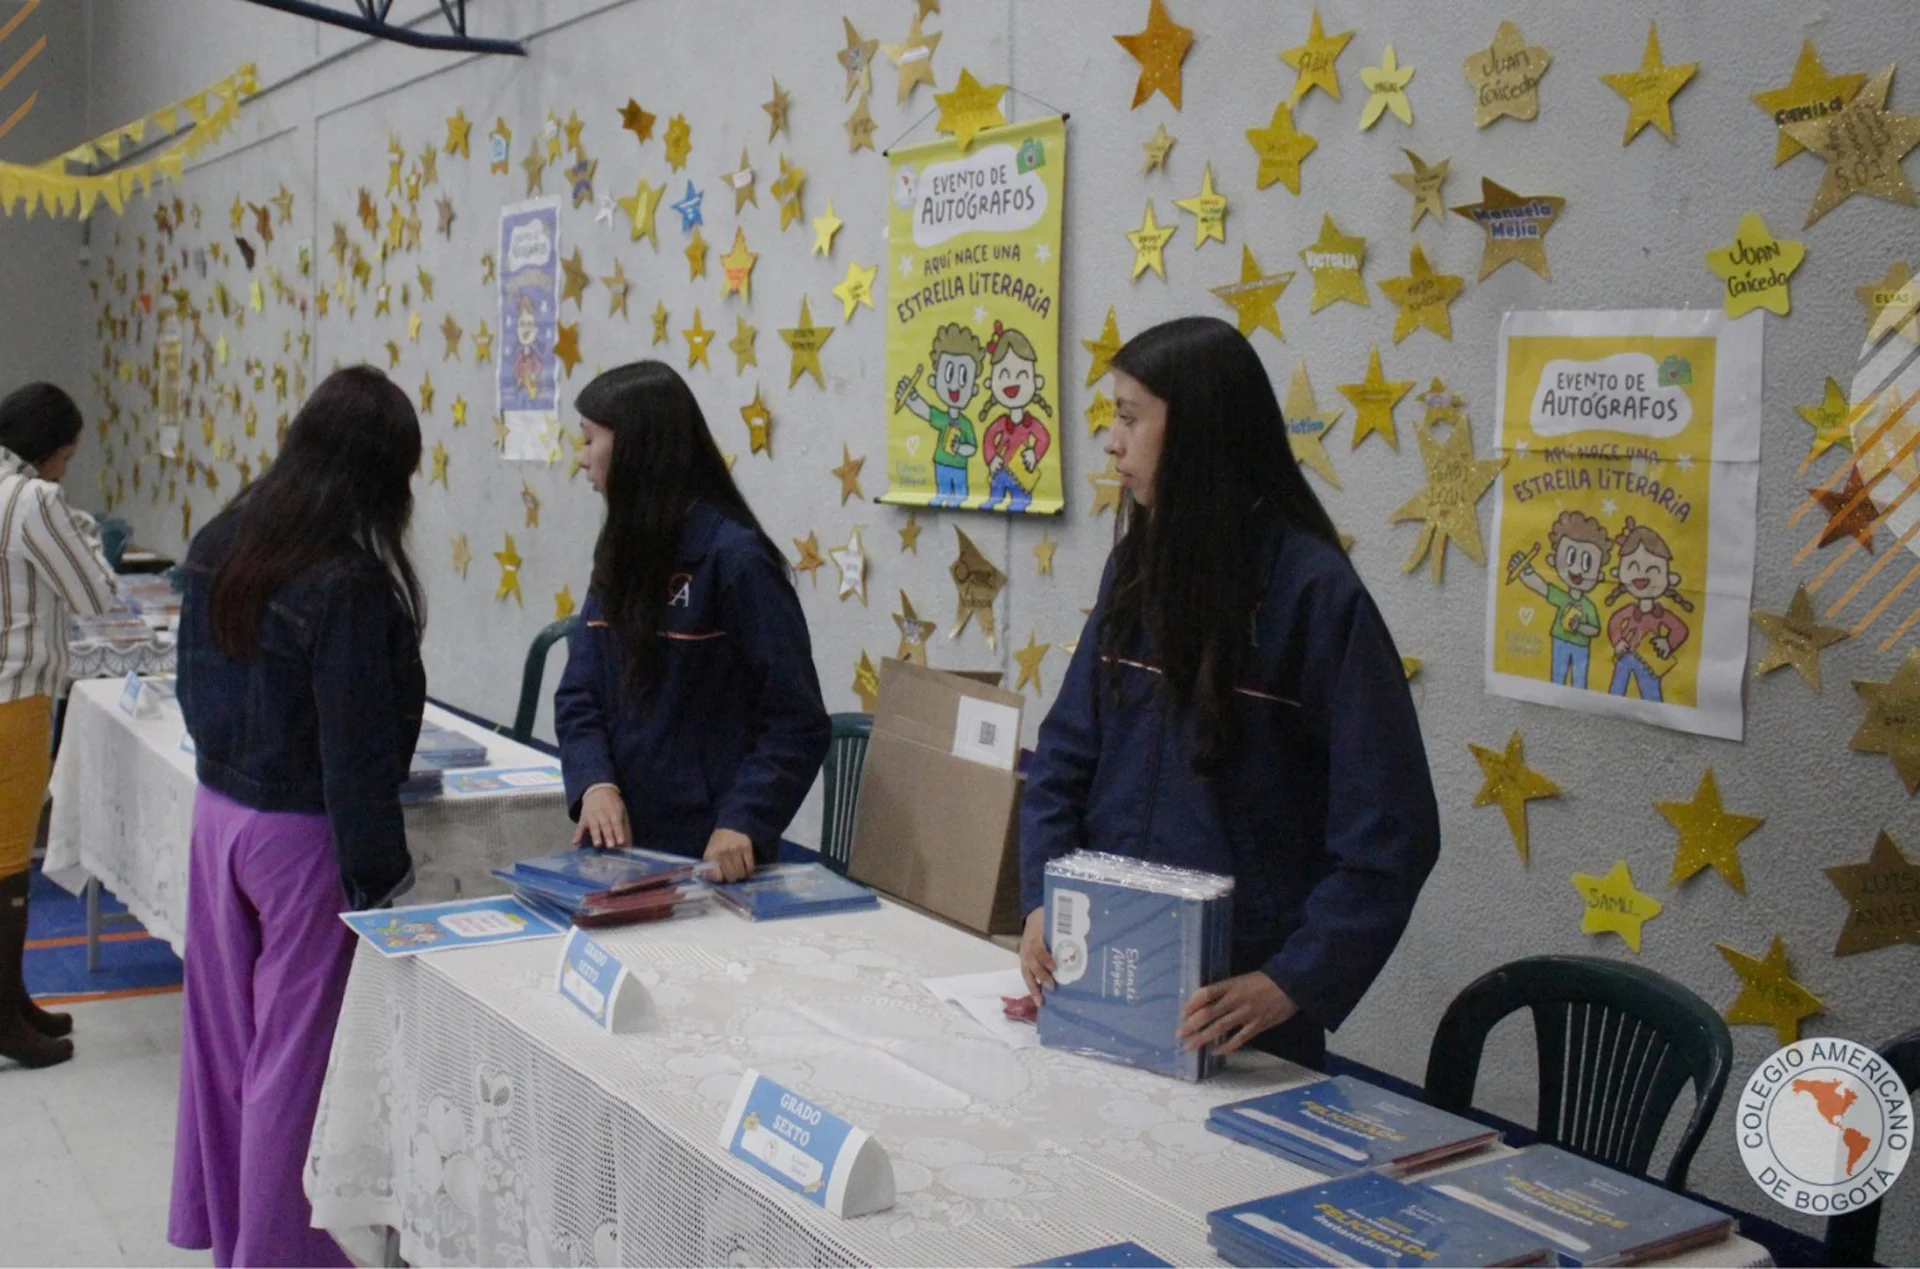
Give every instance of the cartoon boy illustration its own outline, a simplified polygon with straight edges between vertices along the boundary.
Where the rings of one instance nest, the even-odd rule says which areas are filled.
[[[993,337],[985,347],[990,367],[988,386],[990,399],[979,416],[984,423],[996,409],[1003,411],[985,430],[982,443],[991,484],[983,509],[995,509],[1004,496],[1009,512],[1023,512],[1030,505],[1040,463],[1052,445],[1049,429],[1030,409],[1036,408],[1051,417],[1053,409],[1041,393],[1046,379],[1037,373],[1037,355],[1029,338],[1017,330],[1007,330],[995,321]]]
[[[529,405],[539,398],[539,379],[543,366],[538,344],[538,323],[534,305],[530,297],[522,293],[517,302],[515,334],[517,349],[514,361],[514,380]]]
[[[939,432],[934,454],[936,493],[930,505],[937,507],[962,507],[969,493],[968,461],[977,451],[976,436],[965,409],[976,393],[987,352],[976,335],[961,324],[949,323],[938,328],[929,351],[936,400],[930,402],[910,380],[902,380],[895,390],[904,396],[903,405]]]
[[[1611,544],[1610,536],[1600,521],[1580,511],[1563,511],[1549,530],[1550,564],[1561,581],[1557,584],[1544,580],[1530,563],[1530,554],[1515,553],[1508,562],[1508,576],[1547,600],[1556,611],[1551,634],[1550,682],[1588,690],[1592,639],[1601,633],[1599,611],[1589,595],[1601,583]]]
[[[1628,519],[1617,541],[1619,563],[1615,572],[1616,584],[1605,601],[1609,606],[1624,595],[1632,599],[1612,614],[1606,632],[1617,659],[1609,693],[1625,698],[1629,681],[1637,685],[1641,699],[1653,702],[1662,701],[1661,672],[1654,671],[1643,650],[1649,648],[1662,659],[1672,658],[1689,637],[1689,627],[1662,603],[1668,600],[1690,613],[1694,606],[1677,592],[1682,576],[1672,567],[1672,550],[1656,530]]]

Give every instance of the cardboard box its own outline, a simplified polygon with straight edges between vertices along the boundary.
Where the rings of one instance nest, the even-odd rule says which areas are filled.
[[[1024,698],[972,675],[962,676],[888,658],[882,665],[869,746],[864,763],[848,873],[853,879],[980,934],[1018,933],[1020,929],[1018,837],[1020,778],[1016,773]]]

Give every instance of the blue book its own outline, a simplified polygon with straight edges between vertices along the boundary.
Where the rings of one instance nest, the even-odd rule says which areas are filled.
[[[1023,1269],[1171,1269],[1170,1262],[1161,1259],[1136,1242],[1128,1241],[1029,1264]]]
[[[1655,1184],[1619,1172],[1550,1145],[1536,1145],[1505,1156],[1450,1171],[1421,1185],[1548,1241],[1563,1266],[1629,1265],[1668,1260],[1693,1248],[1726,1239],[1734,1223],[1728,1215]]]
[[[428,767],[441,770],[482,767],[486,765],[488,751],[484,743],[466,734],[429,721],[422,721],[412,761],[415,768]]]
[[[641,849],[607,850],[585,847],[577,849],[519,860],[510,871],[587,886],[591,893],[658,877],[683,879],[691,876],[698,862],[688,857]]]
[[[846,878],[817,863],[775,864],[761,869],[742,882],[712,885],[713,897],[738,914],[756,921],[878,908],[878,897],[872,890]]]
[[[460,948],[559,936],[565,927],[536,913],[510,896],[492,896],[441,903],[339,914],[342,920],[382,955],[391,958]]]
[[[1210,1241],[1237,1263],[1288,1265],[1403,1266],[1474,1266],[1552,1264],[1544,1239],[1488,1216],[1457,1200],[1375,1173],[1365,1173],[1220,1209],[1209,1214]]]
[[[1209,1115],[1208,1129],[1292,1159],[1318,1171],[1340,1176],[1372,1169],[1396,1176],[1483,1147],[1498,1139],[1499,1133],[1478,1123],[1344,1075],[1288,1090],[1216,1106]]]
[[[1048,993],[1037,1018],[1041,1045],[1101,1057],[1185,1080],[1198,1080],[1216,1072],[1221,1061],[1213,1052],[1189,1051],[1176,1037],[1184,1004],[1200,987],[1227,974],[1232,879],[1093,852],[1078,852],[1047,864],[1044,890],[1050,948],[1056,962],[1054,990]]]

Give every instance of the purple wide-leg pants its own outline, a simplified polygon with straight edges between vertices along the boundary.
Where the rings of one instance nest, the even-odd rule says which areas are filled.
[[[337,915],[346,906],[325,815],[259,812],[201,786],[196,796],[191,846],[179,1110],[168,1239],[176,1247],[213,1250],[215,1265],[349,1265],[330,1236],[313,1228],[301,1178],[353,951],[353,934]]]

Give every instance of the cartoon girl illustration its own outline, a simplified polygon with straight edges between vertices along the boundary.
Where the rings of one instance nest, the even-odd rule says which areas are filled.
[[[1609,606],[1624,595],[1632,598],[1607,621],[1607,636],[1617,659],[1609,693],[1626,698],[1629,680],[1636,684],[1642,700],[1658,702],[1662,701],[1661,672],[1656,674],[1645,654],[1646,647],[1663,660],[1673,657],[1690,636],[1689,627],[1663,604],[1668,600],[1689,613],[1694,606],[1677,591],[1682,577],[1672,566],[1672,550],[1656,530],[1627,518],[1622,534],[1616,538],[1619,562],[1614,574],[1617,583],[1605,601]]]
[[[1046,379],[1037,372],[1037,355],[1029,338],[1017,330],[1007,330],[996,320],[992,338],[985,347],[990,367],[988,386],[990,399],[980,412],[983,423],[997,410],[1003,411],[985,430],[981,441],[991,485],[983,509],[995,509],[1004,496],[1009,512],[1024,512],[1030,503],[1040,464],[1052,444],[1049,429],[1030,409],[1037,409],[1052,417],[1052,408],[1041,392]]]
[[[902,380],[896,389],[900,403],[939,432],[934,455],[936,493],[930,504],[936,507],[963,507],[969,493],[968,461],[977,451],[976,436],[965,409],[976,393],[987,351],[973,332],[956,322],[940,326],[932,341],[929,355],[936,400],[931,402],[919,392],[915,377]]]
[[[514,362],[514,380],[530,406],[540,397],[539,380],[544,366],[538,344],[538,322],[533,300],[523,293],[517,300],[515,336],[518,350]]]

